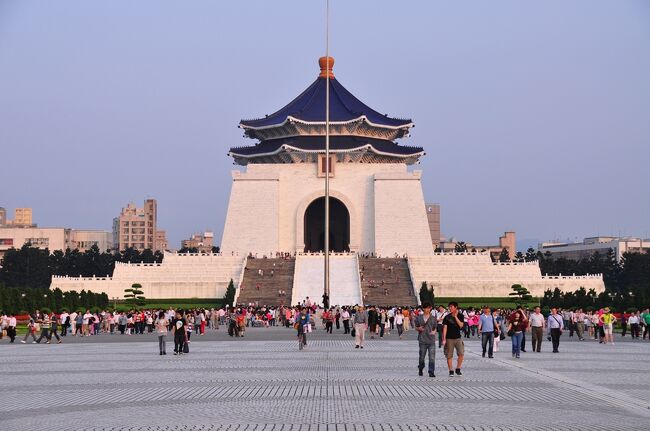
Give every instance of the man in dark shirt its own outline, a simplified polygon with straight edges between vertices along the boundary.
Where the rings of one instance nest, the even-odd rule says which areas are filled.
[[[368,315],[368,322],[371,338],[372,339],[374,339],[374,336],[377,328],[378,320],[378,314],[374,306],[370,306],[367,313]]]
[[[455,371],[456,375],[462,375],[461,368],[464,357],[464,344],[461,338],[461,330],[464,326],[463,315],[458,312],[458,304],[455,302],[449,302],[449,313],[443,320],[443,339],[444,351],[447,361],[449,372],[449,377],[454,376],[454,371],[452,367],[454,349],[456,350],[457,356],[457,363]]]
[[[423,314],[417,316],[414,324],[415,328],[418,333],[419,351],[419,362],[418,367],[420,376],[422,376],[425,363],[425,357],[428,353],[429,358],[428,369],[429,377],[435,377],[435,346],[436,338],[437,320],[434,312],[432,312],[432,305],[428,303],[422,304]]]
[[[183,355],[183,348],[186,341],[186,329],[187,323],[179,311],[177,311],[174,320],[173,318],[172,324],[174,335],[174,355]]]

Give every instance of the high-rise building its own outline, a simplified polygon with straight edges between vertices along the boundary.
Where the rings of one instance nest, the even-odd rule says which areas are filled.
[[[117,239],[117,245],[119,250],[124,250],[128,248],[134,248],[141,251],[146,249],[161,250],[156,243],[157,229],[157,204],[155,199],[146,199],[143,208],[137,208],[134,203],[129,203],[127,207],[123,208],[113,227],[114,231],[114,235]]]
[[[13,225],[16,226],[32,226],[32,208],[15,208],[14,212],[14,216]]]
[[[436,203],[426,203],[425,205],[427,216],[428,223],[432,241],[434,248],[436,248],[439,246],[441,238],[440,231],[440,205]]]
[[[2,207],[0,207],[0,226],[4,226],[6,223],[7,222],[6,217],[6,209]]]
[[[155,250],[162,251],[164,251],[168,249],[168,243],[165,230],[156,230],[155,239]]]

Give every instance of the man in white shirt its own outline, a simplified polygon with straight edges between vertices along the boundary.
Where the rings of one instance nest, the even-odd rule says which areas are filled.
[[[70,318],[71,332],[73,335],[73,337],[76,333],[76,319],[78,315],[79,314],[75,311],[74,311],[70,314]]]
[[[437,322],[438,344],[438,348],[442,348],[442,344],[443,338],[442,340],[443,328],[443,320],[449,312],[446,309],[443,305],[439,305],[438,308],[436,315]]]
[[[637,339],[639,338],[640,320],[639,312],[638,311],[631,314],[628,319],[628,323],[630,326],[630,330],[632,339]]]
[[[344,334],[349,334],[350,332],[350,323],[349,325],[350,319],[350,314],[347,308],[348,307],[344,307],[341,313],[341,318],[343,322],[344,332]]]
[[[86,312],[83,316],[82,327],[82,336],[90,336],[89,325],[91,316],[92,317],[93,317],[89,310],[86,310]]]
[[[534,312],[530,314],[529,320],[531,328],[532,346],[534,352],[540,352],[541,350],[542,339],[543,337],[545,322],[544,316],[541,314],[541,310],[539,306],[535,307]]]
[[[10,339],[10,343],[14,343],[16,335],[16,330],[17,320],[14,315],[13,313],[9,313],[8,318],[7,334]]]
[[[59,319],[61,326],[61,336],[67,336],[67,326],[66,322],[69,315],[67,311],[63,310],[64,311],[60,314]]]

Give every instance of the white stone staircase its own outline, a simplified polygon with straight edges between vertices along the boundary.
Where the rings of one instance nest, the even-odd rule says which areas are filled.
[[[358,259],[356,253],[346,253],[344,254],[331,254],[330,259],[330,305],[353,305],[362,303],[358,264]],[[299,254],[296,258],[295,270],[291,304],[295,305],[304,301],[308,296],[312,303],[322,304],[324,269],[324,256],[320,254]]]

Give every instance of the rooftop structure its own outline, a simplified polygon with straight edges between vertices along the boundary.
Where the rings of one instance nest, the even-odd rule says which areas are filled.
[[[617,262],[620,260],[625,252],[647,253],[650,252],[650,239],[643,239],[635,237],[625,237],[597,236],[585,238],[582,243],[558,242],[546,242],[538,244],[538,250],[544,253],[550,252],[552,258],[565,258],[575,260],[591,257],[596,252],[605,255],[611,248],[615,254]]]
[[[321,71],[318,77],[307,89],[281,109],[263,118],[248,120],[241,120],[239,127],[243,129],[247,137],[261,141],[254,146],[231,148],[229,153],[237,164],[244,165],[251,163],[289,163],[312,162],[316,160],[316,155],[324,153],[326,77],[326,67],[330,68],[330,151],[335,154],[338,161],[370,163],[416,163],[424,153],[423,148],[398,145],[395,140],[409,136],[409,129],[414,126],[412,120],[395,118],[380,113],[363,103],[345,88],[334,76],[332,70],[335,59],[322,57],[319,61]]]

